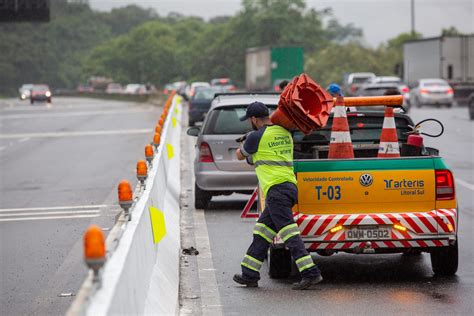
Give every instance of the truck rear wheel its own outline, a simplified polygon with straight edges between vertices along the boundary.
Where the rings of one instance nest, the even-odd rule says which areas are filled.
[[[212,198],[212,194],[210,192],[203,190],[198,187],[196,183],[195,184],[195,189],[194,193],[195,201],[195,208],[198,209],[204,209],[208,207],[208,205]]]
[[[269,274],[270,278],[275,279],[279,279],[288,278],[292,271],[292,259],[290,251],[284,247],[276,247],[273,243],[270,247],[268,259],[269,269]]]
[[[430,254],[431,258],[432,268],[433,272],[438,275],[453,275],[457,272],[458,266],[458,244],[457,242],[453,245],[433,250]]]

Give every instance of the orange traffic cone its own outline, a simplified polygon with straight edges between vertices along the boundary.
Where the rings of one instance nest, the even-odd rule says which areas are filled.
[[[335,159],[354,158],[354,154],[353,147],[350,135],[349,126],[347,119],[346,112],[346,108],[344,105],[344,97],[340,96],[336,100],[336,104],[335,104],[330,143],[328,157],[330,159]]]
[[[396,157],[400,157],[400,152],[395,121],[394,116],[394,112],[392,107],[386,106],[385,109],[385,115],[380,140],[378,155],[379,158]]]

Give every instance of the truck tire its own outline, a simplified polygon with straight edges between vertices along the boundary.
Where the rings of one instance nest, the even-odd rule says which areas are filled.
[[[431,258],[432,268],[433,272],[438,275],[442,275],[446,276],[453,275],[457,272],[458,266],[458,244],[457,242],[453,245],[433,250],[430,254]]]
[[[269,274],[270,278],[275,279],[282,279],[287,278],[291,275],[292,269],[292,259],[290,251],[284,247],[276,247],[272,244],[269,250],[268,262],[269,268]]]
[[[195,208],[198,209],[204,209],[208,207],[209,203],[212,198],[212,194],[208,191],[203,190],[198,187],[196,183],[195,184],[195,189],[194,193],[195,203]]]

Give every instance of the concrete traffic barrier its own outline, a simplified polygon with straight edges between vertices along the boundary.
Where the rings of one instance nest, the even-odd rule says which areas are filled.
[[[136,199],[130,211],[133,215],[131,221],[127,221],[122,216],[107,237],[107,260],[102,270],[100,288],[92,282],[92,273],[88,276],[67,314],[72,315],[158,314],[176,314],[179,310],[178,296],[179,282],[180,232],[179,224],[180,220],[179,198],[180,194],[180,147],[181,131],[180,120],[182,108],[180,96],[174,96],[169,101],[169,114],[159,119],[163,119],[160,142],[148,172],[144,188]]]

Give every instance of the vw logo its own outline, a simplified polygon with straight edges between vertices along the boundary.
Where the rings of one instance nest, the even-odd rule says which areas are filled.
[[[373,178],[372,175],[368,174],[362,174],[359,179],[359,181],[361,185],[366,187],[370,186],[373,182]]]

